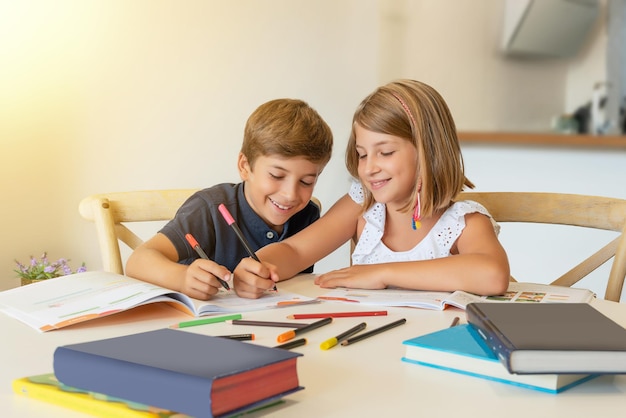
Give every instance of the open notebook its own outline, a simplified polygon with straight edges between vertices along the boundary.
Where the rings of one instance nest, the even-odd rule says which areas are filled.
[[[593,292],[587,289],[530,283],[511,282],[506,293],[502,295],[492,296],[481,296],[462,291],[448,292],[438,292],[395,289],[370,290],[338,288],[323,294],[319,299],[375,306],[404,307],[410,307],[437,310],[443,310],[448,306],[454,306],[464,310],[469,303],[476,302],[551,303],[586,303],[591,301],[595,296]]]
[[[161,302],[167,303],[193,316],[204,316],[213,314],[262,310],[297,304],[316,303],[317,299],[295,294],[281,290],[268,292],[260,299],[248,299],[238,297],[235,292],[222,290],[209,301],[195,300],[179,292],[164,288],[122,275],[100,271],[92,271],[83,273],[68,275],[0,292],[0,310],[42,332],[48,331],[127,310],[145,304]]]

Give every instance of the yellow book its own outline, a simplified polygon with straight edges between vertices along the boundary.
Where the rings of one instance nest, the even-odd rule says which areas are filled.
[[[12,386],[15,393],[31,398],[62,406],[70,409],[100,417],[149,418],[179,418],[188,417],[187,415],[148,406],[144,404],[127,401],[122,399],[83,390],[64,385],[58,381],[53,373],[26,377],[14,380]]]
[[[41,374],[17,379],[12,382],[13,391],[17,394],[39,400],[98,417],[116,418],[192,418],[187,415],[150,406],[94,392],[87,391],[65,385],[58,381],[53,373]],[[284,400],[272,400],[241,412],[225,415],[232,418],[238,417],[284,403]]]

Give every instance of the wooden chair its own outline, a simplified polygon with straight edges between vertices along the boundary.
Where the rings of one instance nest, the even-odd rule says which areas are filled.
[[[551,193],[507,192],[463,192],[457,200],[471,200],[481,203],[499,223],[514,222],[567,225],[619,232],[618,236],[606,245],[555,280],[550,284],[566,286],[572,286],[607,261],[614,258],[607,284],[604,299],[619,302],[626,273],[626,200],[606,197]]]
[[[85,198],[79,203],[79,212],[84,219],[94,222],[96,229],[103,265],[103,270],[123,274],[124,270],[119,244],[119,240],[132,249],[136,248],[144,241],[124,224],[138,222],[167,221],[173,218],[178,209],[197,189],[175,189],[173,190],[157,190],[109,193],[92,195]],[[321,202],[313,196],[312,201],[317,204],[321,212]]]

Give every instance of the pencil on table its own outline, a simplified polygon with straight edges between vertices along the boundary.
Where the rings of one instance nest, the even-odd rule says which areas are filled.
[[[335,346],[346,339],[362,330],[366,327],[366,323],[363,322],[359,324],[340,334],[321,343],[319,347],[323,350],[327,350]]]
[[[386,311],[351,311],[349,312],[343,312],[321,313],[294,314],[286,316],[289,319],[307,319],[320,318],[331,317],[335,318],[346,317],[375,316],[386,316],[388,312]]]
[[[254,334],[233,334],[231,335],[220,335],[216,336],[216,337],[229,339],[241,341],[248,341],[256,339]]]
[[[329,317],[320,320],[312,323],[306,326],[307,327],[298,328],[291,330],[279,335],[277,338],[277,342],[284,342],[289,340],[295,337],[296,335],[316,329],[332,322],[333,318]]]
[[[250,320],[237,319],[230,321],[233,325],[261,326],[274,327],[296,328],[300,328],[308,326],[310,324],[305,323],[268,321]]]
[[[172,325],[171,328],[184,328],[208,324],[223,322],[230,320],[236,320],[242,318],[242,314],[234,314],[230,315],[216,317],[211,317],[181,322],[177,324]]]
[[[275,346],[272,348],[277,348],[289,350],[289,349],[298,347],[306,344],[307,340],[304,338],[300,338],[302,339],[298,339],[290,341],[286,343]]]
[[[406,323],[406,319],[401,319],[380,327],[356,336],[352,338],[346,340],[341,343],[343,346],[355,343],[362,340],[378,334],[396,327],[405,323]]]

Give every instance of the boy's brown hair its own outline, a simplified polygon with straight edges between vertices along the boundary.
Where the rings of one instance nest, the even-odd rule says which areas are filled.
[[[251,114],[246,123],[241,153],[246,156],[251,168],[259,156],[277,155],[285,157],[294,157],[301,156],[312,162],[324,167],[332,156],[333,138],[332,131],[319,114],[304,101],[295,99],[275,99],[261,105]]]
[[[377,89],[363,100],[354,114],[352,128],[346,152],[346,166],[352,176],[358,180],[358,169],[359,157],[356,150],[355,123],[367,130],[404,138],[416,148],[418,157],[415,188],[411,199],[402,210],[407,211],[413,210],[419,192],[421,199],[421,215],[427,218],[435,212],[445,209],[464,187],[472,188],[475,186],[465,177],[464,166],[454,121],[447,105],[439,93],[430,86],[417,81],[404,79],[394,81]],[[364,187],[364,200],[363,207],[365,211],[374,204],[374,199],[368,189]]]

